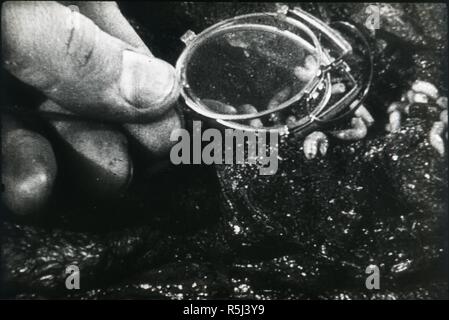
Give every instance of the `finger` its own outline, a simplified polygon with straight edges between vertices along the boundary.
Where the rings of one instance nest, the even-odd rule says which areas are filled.
[[[131,45],[141,52],[148,55],[152,56],[152,54],[140,37],[122,14],[116,2],[80,1],[76,1],[71,4],[77,5],[81,13],[94,21],[103,31]],[[146,152],[154,156],[161,156],[167,153],[168,148],[172,145],[169,139],[171,131],[180,126],[181,122],[179,115],[175,114],[164,115],[163,119],[156,119],[154,123],[150,124],[134,124],[124,125],[125,131],[144,148]]]
[[[28,215],[36,212],[44,207],[52,191],[56,175],[57,167],[56,160],[51,145],[44,137],[23,127],[11,117],[2,114],[2,181],[4,188],[1,196],[4,204],[14,213],[18,215]]]
[[[96,196],[109,197],[115,196],[126,190],[132,178],[133,168],[132,162],[128,153],[128,143],[126,137],[121,133],[110,126],[101,123],[80,121],[54,120],[49,120],[50,123],[64,143],[66,154],[66,159],[71,162],[70,165],[78,173],[76,177],[79,183],[84,186],[89,190],[89,194]],[[40,110],[49,112],[66,113],[71,114],[49,99],[40,106]]]
[[[85,16],[91,19],[100,29],[114,37],[115,37],[129,44],[145,54],[153,56],[152,54],[140,37],[121,12],[116,2],[110,1],[73,1],[71,2],[63,2],[67,5],[74,5],[78,7],[80,12]]]
[[[152,122],[148,124],[123,124],[128,133],[141,145],[142,145],[149,154],[154,157],[160,157],[165,156],[176,142],[170,140],[170,137],[173,130],[179,129],[183,126],[181,118],[175,110],[172,110],[165,114],[162,118],[157,121]]]
[[[5,2],[2,8],[2,49],[6,68],[23,81],[40,89],[50,98],[62,106],[74,112],[97,118],[131,122],[143,122],[164,114],[178,98],[179,90],[173,67],[162,60],[139,53],[130,45],[102,31],[89,19],[77,12],[55,2]]]

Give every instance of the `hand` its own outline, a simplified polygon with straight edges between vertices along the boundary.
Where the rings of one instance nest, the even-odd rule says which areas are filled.
[[[173,67],[167,63],[154,57],[120,12],[116,4],[111,2],[103,3],[96,2],[78,3],[75,10],[56,2],[18,2],[12,1],[3,3],[2,14],[2,47],[5,67],[19,79],[43,91],[50,99],[73,112],[97,118],[131,122],[145,122],[167,111],[177,99],[179,90]]]
[[[164,156],[172,144],[169,139],[171,131],[181,125],[179,115],[171,109],[180,94],[173,67],[164,61],[154,57],[120,11],[115,2],[66,2],[62,4],[55,2],[10,2],[2,4],[2,50],[4,67],[18,78],[44,92],[49,99],[41,106],[40,110],[62,113],[74,114],[99,120],[98,122],[67,121],[49,121],[59,135],[76,154],[75,167],[79,162],[80,176],[86,176],[83,185],[104,189],[100,193],[113,194],[127,186],[132,176],[132,162],[127,149],[127,136],[136,141],[152,156]],[[8,207],[17,213],[25,214],[37,210],[47,202],[55,179],[57,167],[50,143],[42,136],[23,127],[18,120],[3,116],[3,137],[11,137],[2,147],[3,169],[2,180],[6,183],[3,198]],[[108,120],[122,123],[125,135],[114,127],[99,122]],[[28,148],[17,148],[26,135]],[[42,152],[47,156],[38,158]]]

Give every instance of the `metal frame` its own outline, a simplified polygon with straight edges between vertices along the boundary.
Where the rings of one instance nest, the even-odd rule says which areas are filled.
[[[370,65],[368,79],[363,83],[359,83],[351,74],[351,70],[343,59],[352,52],[352,47],[339,32],[315,17],[299,8],[290,9],[282,5],[277,12],[267,13],[256,13],[238,16],[218,23],[206,29],[197,36],[189,30],[183,37],[186,47],[176,63],[177,76],[181,84],[181,95],[187,106],[202,116],[215,120],[220,124],[230,128],[251,131],[277,131],[282,134],[306,130],[312,123],[325,124],[343,118],[354,112],[361,104],[368,92],[371,82],[373,70],[372,54],[367,41],[363,35],[358,29],[346,22],[339,22],[339,24],[354,32],[357,37],[361,39],[368,53],[367,61]],[[242,114],[232,115],[213,112],[204,105],[191,89],[186,79],[187,64],[194,51],[212,37],[225,33],[240,30],[259,30],[271,32],[287,37],[302,44],[303,47],[318,58],[319,67],[314,77],[294,96],[273,109],[266,110],[253,114]],[[248,120],[262,117],[292,107],[301,99],[310,99],[313,92],[324,84],[325,93],[311,114],[299,120],[294,124],[260,128],[256,128],[234,121]],[[352,83],[353,87],[341,99],[331,106],[327,106],[330,99],[331,73],[337,70],[341,71]],[[256,17],[269,17],[285,22],[303,32],[311,39],[311,43],[298,35],[286,30],[282,30],[276,27],[260,24],[241,22]],[[333,59],[326,53],[317,37],[317,33],[328,38],[339,52],[338,57]],[[348,106],[349,110],[342,115],[338,115]]]

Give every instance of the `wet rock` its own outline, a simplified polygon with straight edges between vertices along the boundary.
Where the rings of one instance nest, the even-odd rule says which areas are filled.
[[[422,50],[413,54],[412,56],[413,62],[413,70],[415,79],[419,79],[433,83],[441,90],[443,90],[443,94],[447,94],[447,78],[445,70],[447,69],[447,63],[444,58],[447,56],[447,51],[438,51],[434,49],[432,50]]]
[[[65,288],[66,266],[73,264],[80,268],[82,288],[77,297],[102,297],[108,292],[107,288],[121,288],[130,294],[133,283],[139,284],[139,276],[157,267],[168,272],[158,275],[162,281],[171,281],[171,264],[180,264],[184,261],[207,263],[208,257],[214,260],[221,259],[222,252],[229,252],[223,241],[213,228],[205,228],[215,225],[218,218],[218,191],[213,171],[198,167],[192,171],[181,167],[163,172],[149,178],[157,180],[158,184],[139,181],[140,185],[132,187],[132,194],[127,195],[122,204],[112,206],[106,216],[99,214],[98,209],[91,207],[71,205],[67,208],[57,207],[59,218],[49,224],[33,225],[19,225],[7,220],[0,226],[1,234],[1,287],[6,297],[24,297],[33,296],[42,298],[67,297],[70,293]],[[123,283],[123,279],[131,279],[128,286]],[[204,183],[210,187],[205,190]],[[70,215],[66,211],[74,211]],[[124,211],[127,219],[123,219]],[[87,211],[82,215],[81,210]]]
[[[176,262],[167,264],[160,268],[152,269],[125,281],[121,284],[109,287],[103,290],[91,290],[82,295],[83,298],[108,299],[170,299],[174,300],[189,299],[219,299],[227,298],[231,293],[227,277],[218,270],[215,265],[184,262]],[[79,294],[72,294],[67,298],[79,298]]]
[[[447,282],[432,282],[417,286],[413,285],[407,286],[400,291],[382,290],[379,292],[362,292],[338,291],[330,292],[325,295],[320,295],[316,298],[322,299],[337,300],[424,300],[447,299]]]
[[[66,267],[70,265],[75,265],[79,267],[81,274],[82,289],[89,289],[131,274],[137,270],[147,268],[164,261],[164,255],[170,244],[171,238],[145,227],[140,227],[102,235],[89,233],[70,232],[65,230],[48,230],[41,228],[19,225],[12,223],[4,222],[1,226],[2,233],[1,262],[1,276],[3,294],[9,296],[15,293],[37,293],[45,297],[56,297],[68,293],[65,287]]]
[[[281,277],[280,283],[306,290],[318,290],[338,274],[343,283],[351,283],[356,279],[361,282],[366,276],[364,270],[369,264],[377,264],[382,271],[382,277],[393,283],[405,274],[416,273],[432,265],[443,265],[447,252],[444,227],[447,223],[447,188],[445,160],[432,149],[427,140],[426,123],[417,119],[410,119],[399,132],[348,145],[336,142],[324,159],[308,161],[302,153],[300,142],[289,142],[280,153],[281,160],[277,174],[273,176],[259,176],[253,167],[223,166],[218,168],[218,174],[223,188],[225,217],[223,227],[227,240],[233,249],[240,253],[238,257],[245,257],[250,268],[241,267],[242,273],[253,270],[255,264],[262,263],[263,273],[257,272],[258,277]],[[282,255],[294,255],[282,264],[277,259]],[[270,258],[272,262],[259,262]],[[308,276],[299,276],[302,272]]]

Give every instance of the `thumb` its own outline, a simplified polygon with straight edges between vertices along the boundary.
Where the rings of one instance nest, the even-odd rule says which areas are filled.
[[[19,79],[43,91],[49,98],[73,112],[107,120],[126,122],[145,122],[166,112],[177,99],[179,92],[179,88],[173,67],[162,60],[140,53],[132,46],[100,30],[91,20],[77,12],[56,2],[10,2],[2,4],[2,51],[5,67]]]

